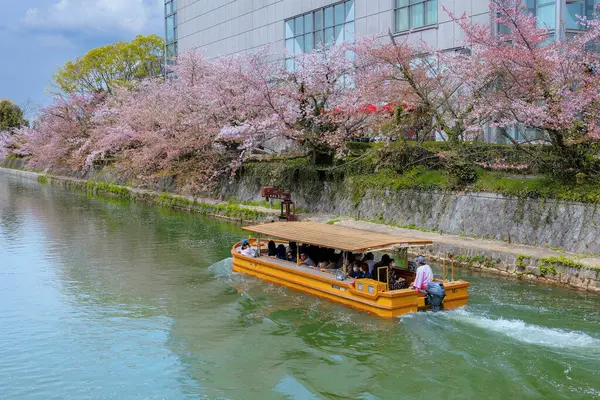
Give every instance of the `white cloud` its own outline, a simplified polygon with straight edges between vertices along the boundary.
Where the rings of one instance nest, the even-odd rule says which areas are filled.
[[[163,17],[164,0],[54,0],[57,2],[45,9],[35,8],[29,8],[21,21],[27,26],[35,28],[68,30],[69,31],[82,31],[92,33],[102,33],[117,34],[121,33],[132,34],[161,32]]]

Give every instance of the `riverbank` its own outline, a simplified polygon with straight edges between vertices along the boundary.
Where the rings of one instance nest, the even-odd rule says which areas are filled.
[[[22,170],[4,168],[0,168],[1,172],[34,180],[43,185],[57,186],[66,189],[80,191],[94,196],[126,200],[186,211],[199,213],[205,215],[242,222],[262,220],[267,221],[276,219],[280,211],[264,207],[244,205],[236,202],[228,202],[207,198],[199,198],[149,190],[103,182],[97,182],[67,177],[57,176]]]
[[[436,232],[403,228],[346,217],[341,217],[336,214],[317,213],[300,216],[302,218],[372,231],[432,240],[435,244],[427,248],[428,256],[437,260],[453,258],[459,268],[479,269],[495,274],[542,283],[549,283],[581,290],[600,293],[600,257],[587,253],[577,253],[532,246],[446,234]],[[235,202],[228,202],[207,198],[198,198],[105,183],[4,168],[0,168],[2,172],[38,181],[41,184],[61,187],[70,190],[76,190],[100,197],[116,198],[198,213],[215,217],[235,220],[240,222],[261,221],[272,221],[276,219],[279,212],[265,207],[246,205]]]

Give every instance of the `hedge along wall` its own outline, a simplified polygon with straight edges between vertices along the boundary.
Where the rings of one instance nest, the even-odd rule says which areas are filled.
[[[233,197],[241,201],[260,200],[260,188],[269,185],[290,189],[297,206],[312,212],[345,215],[405,227],[413,227],[451,234],[474,236],[491,239],[505,240],[528,245],[552,247],[574,252],[600,253],[600,217],[598,205],[548,199],[508,197],[493,193],[461,193],[438,190],[434,184],[428,185],[436,180],[429,176],[433,171],[413,177],[409,174],[399,179],[385,179],[385,174],[360,175],[360,166],[351,167],[359,170],[348,171],[348,168],[318,170],[304,159],[291,162],[265,162],[246,165],[233,184],[222,185],[218,195],[224,198]],[[420,184],[414,185],[418,179]]]

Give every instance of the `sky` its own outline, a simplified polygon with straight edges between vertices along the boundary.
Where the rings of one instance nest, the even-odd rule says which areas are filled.
[[[26,112],[31,116],[41,106],[49,104],[51,97],[46,93],[51,86],[52,74],[67,61],[83,55],[90,49],[115,42],[131,40],[138,34],[153,34],[164,35],[164,0],[0,0],[0,99],[8,99],[26,108]]]

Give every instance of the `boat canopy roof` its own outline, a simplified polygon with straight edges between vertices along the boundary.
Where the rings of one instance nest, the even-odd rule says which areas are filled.
[[[304,244],[308,244],[328,248],[351,252],[360,251],[375,250],[396,245],[403,247],[432,244],[433,242],[428,240],[405,238],[385,234],[314,222],[276,222],[246,227],[242,227],[243,230],[259,234]]]

